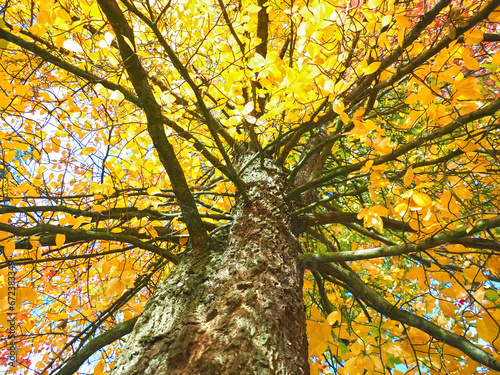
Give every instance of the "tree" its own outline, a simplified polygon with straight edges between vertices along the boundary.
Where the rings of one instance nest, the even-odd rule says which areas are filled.
[[[500,339],[499,168],[499,0],[379,0],[245,1],[7,0],[1,8],[0,39],[1,170],[0,243],[2,249],[0,301],[2,336],[0,364],[17,373],[71,374],[75,371],[120,374],[267,374],[334,373],[345,374],[493,374],[500,370]]]

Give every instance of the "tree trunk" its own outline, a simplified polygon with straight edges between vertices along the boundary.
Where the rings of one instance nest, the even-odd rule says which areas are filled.
[[[242,174],[251,204],[236,203],[231,227],[218,233],[204,253],[187,255],[167,280],[162,284],[146,306],[113,370],[112,374],[293,374],[309,374],[305,317],[302,290],[302,269],[298,260],[300,245],[292,230],[287,206],[283,199],[284,176],[271,160],[266,159],[263,167],[257,158]]]

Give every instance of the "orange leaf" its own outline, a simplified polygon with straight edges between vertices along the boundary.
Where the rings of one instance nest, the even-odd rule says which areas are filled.
[[[98,375],[100,375],[104,373],[105,363],[105,361],[101,359],[97,364],[94,369],[93,374]]]
[[[407,187],[412,183],[414,176],[414,172],[412,167],[410,167],[406,172],[403,178],[403,183],[405,187]]]
[[[56,233],[55,242],[57,247],[60,248],[64,245],[66,238],[67,237],[63,234],[59,233],[57,235]]]
[[[33,288],[23,287],[17,289],[17,297],[21,302],[21,303],[25,301],[31,304],[36,304],[38,299],[38,295],[37,291]]]
[[[10,257],[14,251],[15,249],[15,244],[14,240],[10,239],[7,243],[3,245],[4,247],[4,253],[6,257]]]

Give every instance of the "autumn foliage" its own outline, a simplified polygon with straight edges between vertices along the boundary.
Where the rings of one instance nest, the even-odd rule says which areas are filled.
[[[287,174],[290,215],[297,220],[301,244],[311,373],[366,374],[494,374],[500,372],[500,187],[500,0],[334,0],[330,1],[172,0],[7,0],[0,7],[0,317],[0,368],[15,373],[57,374],[83,352],[80,371],[100,374],[109,371],[135,321],[158,286],[181,260],[188,248],[197,251],[232,221],[235,199],[247,199],[237,160],[244,152],[262,160],[271,158]],[[101,347],[89,345],[110,336]],[[14,344],[15,361],[8,355]]]

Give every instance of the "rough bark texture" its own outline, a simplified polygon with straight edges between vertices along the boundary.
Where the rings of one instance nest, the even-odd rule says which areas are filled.
[[[186,257],[148,303],[113,370],[112,374],[303,374],[309,373],[305,317],[302,293],[302,271],[298,259],[300,248],[297,238],[293,235],[286,205],[283,199],[284,177],[271,160],[266,160],[263,168],[258,161],[253,163],[242,174],[252,205],[236,204],[235,219],[230,228],[211,241],[210,248],[202,254]]]

